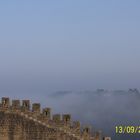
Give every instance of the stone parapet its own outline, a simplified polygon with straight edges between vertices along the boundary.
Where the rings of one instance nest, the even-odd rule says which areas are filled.
[[[22,100],[22,104],[21,105],[20,100],[12,100],[11,104],[10,101],[9,97],[4,97],[1,99],[0,108],[0,138],[2,138],[2,140],[100,140],[100,134],[98,133],[94,136],[91,135],[90,128],[86,127],[82,130],[81,131],[81,126],[79,121],[72,121],[71,116],[70,114],[62,114],[64,115],[57,114],[51,115],[51,108],[47,107],[41,110],[41,106],[40,103],[36,103],[30,104],[30,100]],[[111,140],[111,138],[109,137],[105,137],[102,139],[107,140]]]

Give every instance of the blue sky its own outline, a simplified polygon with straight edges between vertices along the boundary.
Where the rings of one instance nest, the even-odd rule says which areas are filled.
[[[29,93],[44,93],[59,90],[91,90],[99,88],[114,89],[125,89],[133,87],[139,88],[140,78],[140,40],[139,42],[140,34],[140,1],[136,0],[106,0],[108,1],[100,0],[91,0],[87,1],[81,0],[73,1],[75,0],[66,1],[62,0],[46,1],[27,0],[23,1],[1,1],[0,4],[0,86],[1,84],[0,93],[22,93],[20,92]]]

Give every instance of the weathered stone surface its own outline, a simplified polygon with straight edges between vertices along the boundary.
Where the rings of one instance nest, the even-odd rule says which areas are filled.
[[[32,110],[30,110],[30,101],[28,100],[23,100],[22,105],[21,107],[20,102],[19,100],[14,100],[12,101],[12,105],[10,105],[10,101],[9,98],[7,98],[3,97],[0,106],[0,140],[100,140],[100,137],[96,135],[95,137],[92,137],[89,128],[84,128],[81,132],[80,126],[80,122],[76,121],[72,122],[71,119],[71,115],[67,114],[63,115],[61,120],[61,116],[59,114],[53,115],[53,117],[51,120],[51,109],[49,108],[45,108],[41,113],[40,110],[40,104],[35,103],[32,107]],[[110,136],[105,138],[110,140],[111,140]]]

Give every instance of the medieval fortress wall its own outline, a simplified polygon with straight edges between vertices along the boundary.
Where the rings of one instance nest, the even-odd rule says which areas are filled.
[[[100,134],[101,133],[97,132],[93,135],[92,136],[89,127],[86,127],[81,130],[80,122],[78,121],[72,121],[71,119],[71,115],[69,114],[62,114],[64,115],[57,114],[51,115],[51,108],[45,108],[41,110],[41,108],[40,103],[33,103],[31,107],[30,100],[22,100],[22,104],[21,105],[20,100],[12,100],[12,104],[9,98],[5,97],[4,96],[1,100],[0,107],[0,140],[101,140]],[[109,137],[105,137],[102,139],[107,140],[111,140],[111,138]]]

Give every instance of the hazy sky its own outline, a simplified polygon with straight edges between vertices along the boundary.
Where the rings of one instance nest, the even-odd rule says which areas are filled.
[[[99,88],[114,89],[126,89],[132,87],[140,88],[139,84],[140,82],[140,33],[140,0],[73,0],[67,1],[63,0],[45,1],[30,0],[18,1],[11,0],[7,1],[0,1],[0,93],[18,93],[22,92],[27,93],[45,93],[54,90],[90,90]]]
[[[111,132],[115,133],[114,129],[117,122],[122,121],[121,126],[126,121],[130,122],[134,120],[138,124],[139,116],[139,97],[127,94],[116,96],[116,94],[97,97],[91,94],[76,94],[76,91],[94,90],[98,88],[113,89],[121,89],[136,88],[140,89],[140,19],[140,0],[21,0],[1,0],[0,3],[0,96],[9,96],[13,98],[28,98],[36,101],[41,102],[42,106],[51,106],[55,112],[60,112],[71,113],[76,118],[80,119],[84,122],[92,122],[92,125],[98,128],[103,128],[107,121],[108,125],[107,128],[102,129]],[[59,90],[63,91],[67,90],[72,91],[67,96],[60,92],[63,96],[58,96],[51,97],[50,94]]]

